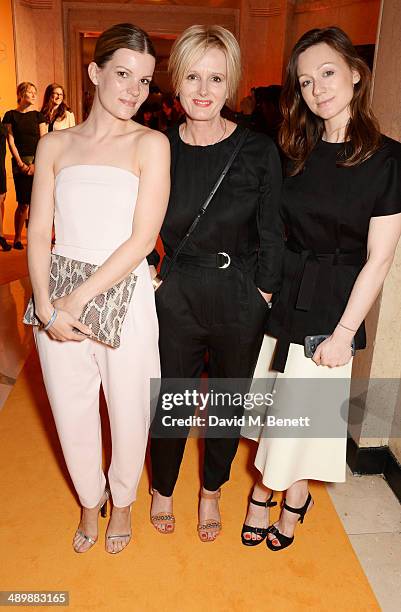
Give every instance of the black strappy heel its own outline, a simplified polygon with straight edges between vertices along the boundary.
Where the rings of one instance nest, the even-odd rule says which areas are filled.
[[[255,546],[263,542],[267,535],[268,528],[263,528],[251,526],[244,523],[242,528],[241,537],[242,544],[246,546]],[[250,502],[251,503],[257,506],[264,507],[266,508],[276,506],[278,502],[272,502],[273,492],[272,492],[269,498],[266,502],[262,502],[255,500],[251,497]],[[245,532],[252,533],[258,535],[262,538],[258,540],[247,539],[243,536]]]
[[[278,528],[272,525],[266,530],[266,535],[271,532],[280,543],[280,546],[274,546],[269,538],[266,539],[266,545],[270,550],[275,551],[281,550],[291,545],[294,540],[294,536],[290,537],[286,536],[279,531]],[[299,508],[294,508],[290,506],[284,501],[283,508],[293,513],[300,515],[298,521],[302,524],[304,520],[305,515],[308,509],[309,504],[312,500],[311,494],[308,491],[308,496],[306,501],[303,507]]]

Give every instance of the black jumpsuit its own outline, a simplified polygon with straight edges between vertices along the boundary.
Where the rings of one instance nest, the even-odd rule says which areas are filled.
[[[282,177],[279,157],[274,144],[267,136],[250,132],[234,163],[185,248],[185,255],[178,261],[155,295],[160,329],[160,349],[162,378],[200,378],[206,353],[208,357],[209,378],[252,378],[267,320],[268,306],[256,287],[268,293],[276,293],[280,287],[283,229],[278,210]],[[191,146],[182,141],[176,127],[168,133],[172,151],[172,186],[169,204],[161,235],[167,258],[172,255],[227,162],[244,128],[237,127],[229,137],[217,144],[206,146]],[[180,428],[179,437],[171,438],[161,425],[163,410],[159,403],[152,428],[151,452],[153,475],[153,487],[166,497],[172,494],[178,475],[189,427]],[[239,431],[232,437],[206,437],[203,486],[209,490],[215,490],[228,480],[232,461],[237,450]],[[200,266],[200,256],[225,252],[231,257],[231,265],[223,268]],[[232,414],[241,415],[242,407],[232,407]],[[149,256],[149,263],[157,264],[157,258]],[[226,255],[216,264],[227,263]]]

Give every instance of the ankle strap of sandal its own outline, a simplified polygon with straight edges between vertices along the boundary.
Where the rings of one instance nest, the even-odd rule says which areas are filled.
[[[273,494],[272,492],[269,498],[266,502],[263,502],[255,500],[251,497],[250,502],[251,503],[257,506],[268,508],[266,507],[273,507],[277,505],[277,502],[272,502]]]
[[[213,493],[211,493],[205,492],[202,488],[200,494],[201,498],[206,499],[212,500],[219,499],[221,496],[221,489],[219,489]]]
[[[300,508],[294,508],[288,505],[287,505],[286,501],[284,501],[283,506],[283,508],[293,513],[299,514],[301,516],[305,514],[309,504],[311,500],[311,495],[308,491],[308,496],[304,505]]]

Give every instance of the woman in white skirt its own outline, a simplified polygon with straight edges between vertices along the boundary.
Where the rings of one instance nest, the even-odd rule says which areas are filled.
[[[273,404],[263,422],[255,464],[262,476],[254,487],[242,533],[242,544],[253,546],[265,541],[271,551],[283,550],[293,542],[296,522],[302,522],[313,501],[308,491],[308,479],[336,482],[345,481],[347,412],[353,348],[362,350],[366,345],[364,320],[381,289],[392,262],[401,231],[401,144],[382,135],[370,107],[370,70],[357,54],[348,36],[339,28],[331,27],[306,32],[294,47],[288,64],[282,96],[283,123],[280,134],[280,144],[289,161],[283,188],[281,212],[288,231],[284,260],[282,289],[269,319],[268,328],[255,375],[268,380]],[[278,522],[270,526],[266,509],[271,506],[274,490],[287,491]],[[316,348],[311,359],[304,354],[305,337],[317,335],[327,336]],[[277,417],[295,419],[293,428],[274,427]]]

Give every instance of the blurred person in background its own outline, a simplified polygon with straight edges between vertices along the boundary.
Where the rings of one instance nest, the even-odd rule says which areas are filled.
[[[255,102],[254,109],[251,116],[250,123],[250,127],[256,131],[268,134],[277,144],[278,132],[282,119],[279,104],[281,89],[281,85],[271,85],[267,87],[259,87],[254,89]]]
[[[12,155],[12,168],[16,194],[17,204],[14,218],[15,234],[13,247],[18,250],[24,249],[21,240],[21,236],[24,223],[27,217],[31,197],[33,178],[35,167],[34,163],[37,145],[41,136],[47,133],[46,120],[42,113],[34,109],[37,97],[37,88],[32,82],[21,82],[17,88],[17,108],[6,112],[3,119],[3,123],[7,130],[7,138],[10,151]]]
[[[159,126],[158,115],[158,106],[154,103],[145,102],[141,107],[136,115],[131,119],[149,128],[158,130]]]
[[[7,191],[6,178],[5,158],[6,156],[6,143],[7,131],[4,125],[0,123],[0,246],[3,251],[8,251],[12,248],[10,244],[8,244],[3,234],[4,205]]]
[[[75,119],[74,114],[66,102],[64,88],[56,82],[48,85],[45,91],[41,112],[44,116],[48,125],[48,131],[66,129],[75,125]]]
[[[174,105],[174,101],[172,96],[167,94],[163,96],[162,100],[161,109],[159,115],[159,130],[164,131],[174,126],[178,121],[178,116],[175,110]]]

